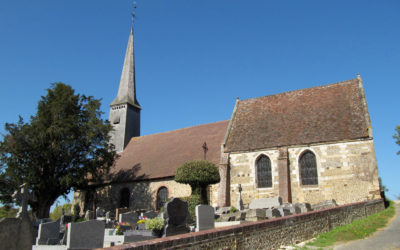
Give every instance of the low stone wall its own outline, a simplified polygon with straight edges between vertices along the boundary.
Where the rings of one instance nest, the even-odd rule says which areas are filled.
[[[142,242],[133,243],[106,249],[183,249],[267,249],[276,249],[283,245],[289,245],[310,239],[321,233],[326,232],[338,226],[344,225],[349,223],[356,219],[360,219],[384,209],[384,203],[381,199],[370,201],[350,204],[328,209],[262,221],[255,222],[251,222],[244,224],[221,228],[212,229],[193,233],[168,237]]]

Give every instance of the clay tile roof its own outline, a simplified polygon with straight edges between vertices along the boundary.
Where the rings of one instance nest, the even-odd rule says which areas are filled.
[[[220,122],[207,124],[156,134],[132,138],[116,162],[115,167],[110,170],[110,176],[108,181],[121,182],[137,180],[162,178],[174,176],[177,168],[184,162],[192,160],[200,160],[204,159],[204,152],[202,147],[205,141],[208,147],[207,160],[219,164],[221,147],[229,121],[222,121]]]
[[[234,152],[294,145],[301,145],[322,142],[329,142],[368,137],[369,118],[364,100],[362,85],[357,79],[350,80],[333,84],[283,93],[240,101],[237,103],[236,112],[233,116],[232,124],[226,141],[225,152]]]

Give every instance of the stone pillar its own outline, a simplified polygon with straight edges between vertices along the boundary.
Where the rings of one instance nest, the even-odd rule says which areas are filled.
[[[279,177],[279,195],[284,203],[291,203],[292,201],[291,192],[290,175],[289,164],[288,153],[288,149],[287,147],[283,147],[279,149],[278,167]]]
[[[230,169],[229,164],[220,164],[219,167],[220,181],[218,191],[218,206],[221,207],[229,206],[230,204]]]

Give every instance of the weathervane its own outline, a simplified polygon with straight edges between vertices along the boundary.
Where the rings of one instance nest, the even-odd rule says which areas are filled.
[[[132,16],[132,25],[133,25],[135,17],[136,17],[135,11],[136,7],[136,1],[134,1],[133,4],[133,9],[131,14]]]

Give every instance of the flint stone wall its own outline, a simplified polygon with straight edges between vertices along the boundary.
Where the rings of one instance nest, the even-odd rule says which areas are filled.
[[[289,216],[282,218],[253,222],[221,228],[211,229],[203,231],[158,239],[149,241],[126,244],[123,249],[166,249],[164,248],[185,249],[278,249],[282,245],[289,245],[293,244],[297,241],[304,241],[312,238],[321,233],[326,232],[338,226],[350,223],[354,220],[363,218],[384,209],[384,205],[382,200],[374,200],[372,201],[362,202],[339,206],[338,207]]]

